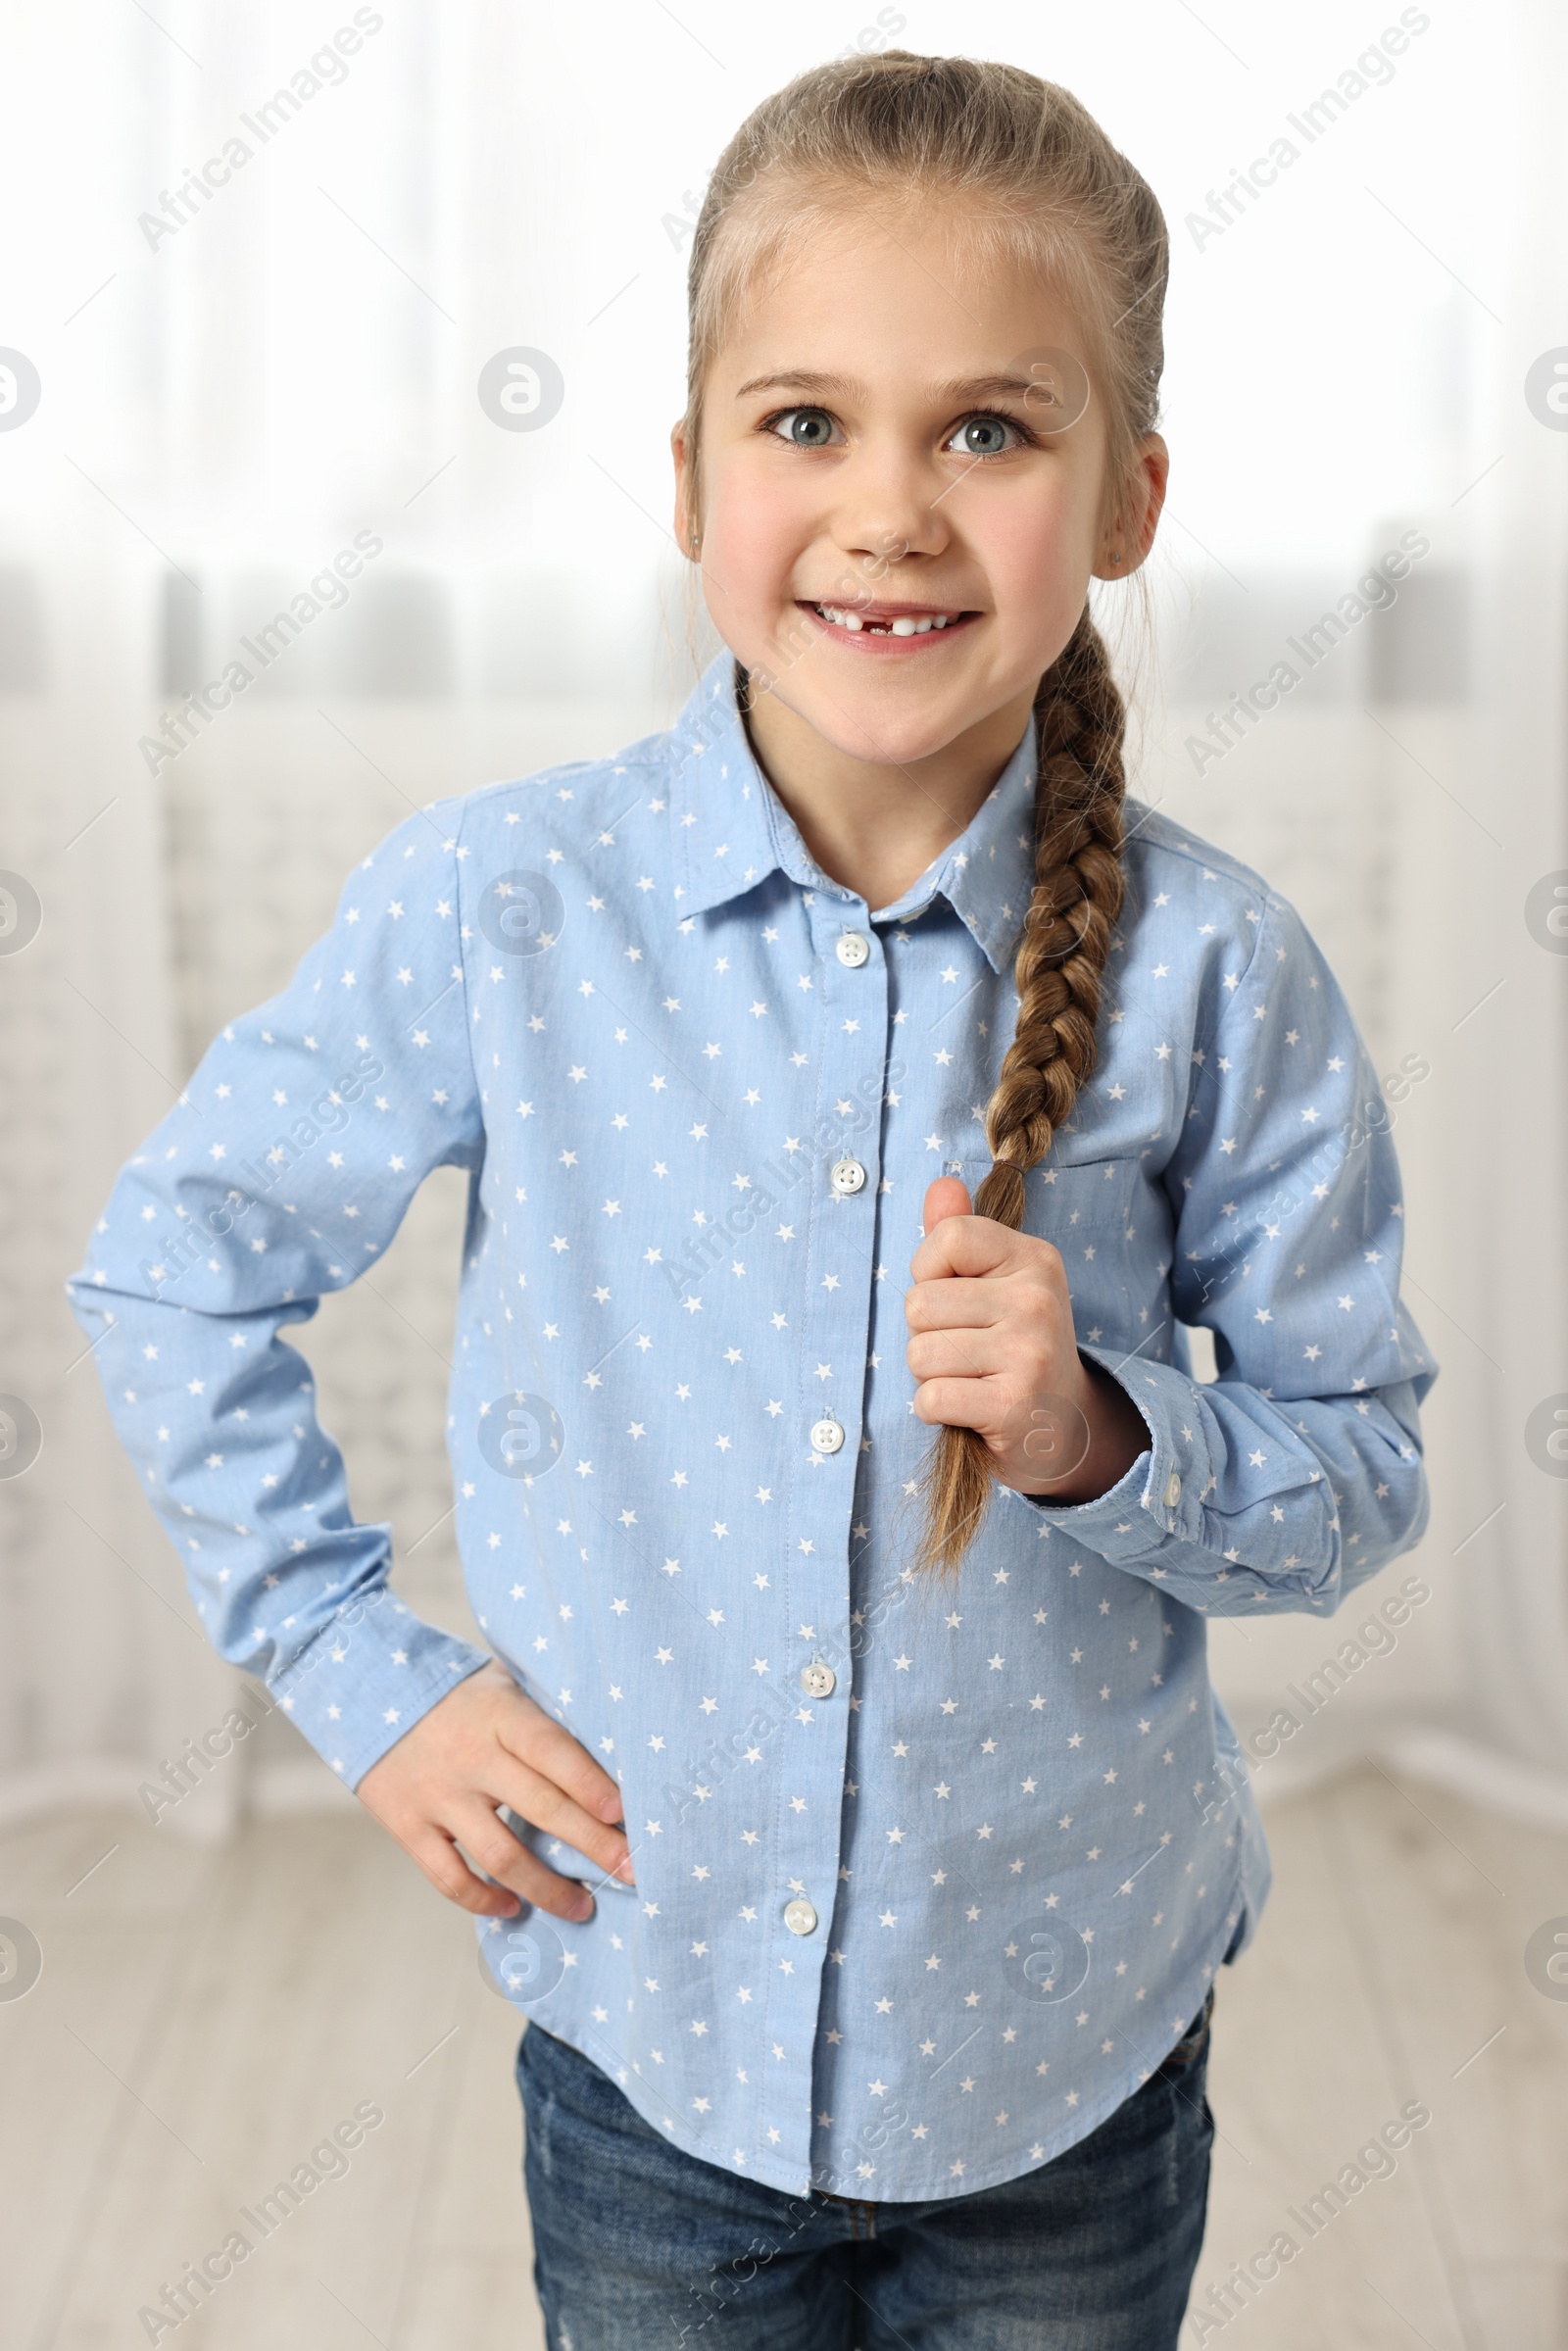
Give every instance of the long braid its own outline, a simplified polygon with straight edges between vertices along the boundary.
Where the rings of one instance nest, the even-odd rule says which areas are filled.
[[[1034,705],[1039,740],[1035,808],[1035,883],[1015,960],[1018,1017],[984,1122],[994,1163],[974,1195],[974,1212],[1018,1231],[1025,1208],[1024,1171],[1044,1157],[1095,1065],[1102,972],[1125,891],[1121,862],[1125,711],[1102,640],[1086,611],[1066,648],[1042,680]],[[918,1571],[954,1573],[982,1526],[993,1494],[990,1448],[977,1431],[943,1425],[923,1461],[919,1480],[926,1516],[914,1562]]]

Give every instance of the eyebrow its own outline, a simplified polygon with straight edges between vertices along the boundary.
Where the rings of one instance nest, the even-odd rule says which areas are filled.
[[[737,389],[737,400],[762,390],[791,390],[808,396],[836,397],[847,393],[864,398],[865,387],[853,379],[809,370],[785,369],[752,378]],[[1036,386],[1033,378],[1004,372],[971,378],[956,379],[932,387],[933,401],[943,404],[1007,396],[1023,398]]]

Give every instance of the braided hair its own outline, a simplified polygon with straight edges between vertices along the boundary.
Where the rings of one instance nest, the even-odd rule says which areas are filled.
[[[984,1121],[993,1165],[975,1192],[974,1213],[1020,1230],[1025,1206],[1024,1172],[1044,1158],[1094,1068],[1103,967],[1123,898],[1122,836],[1124,708],[1102,637],[1086,610],[1065,649],[1040,682],[1034,706],[1039,748],[1035,793],[1035,881],[1015,958],[1016,1022]],[[993,1482],[987,1442],[974,1430],[944,1425],[921,1466],[925,1521],[915,1559],[919,1570],[954,1571],[978,1532],[991,1501]]]
[[[688,272],[690,350],[684,435],[695,482],[706,375],[754,286],[784,265],[837,206],[937,192],[960,203],[981,250],[1018,255],[1061,288],[1087,336],[1105,441],[1107,500],[1126,494],[1141,443],[1156,424],[1168,243],[1162,213],[1148,184],[1069,91],[1008,65],[892,51],[812,68],[760,105],[734,135],[711,175],[694,233]],[[1017,1020],[984,1122],[993,1164],[975,1193],[974,1211],[1017,1231],[1025,1213],[1025,1172],[1045,1156],[1094,1067],[1103,969],[1123,897],[1124,706],[1104,644],[1086,608],[1067,645],[1040,681],[1036,703],[1035,879],[1015,959]],[[943,1426],[920,1469],[925,1522],[915,1555],[919,1571],[955,1571],[983,1522],[993,1491],[989,1446],[976,1431]]]

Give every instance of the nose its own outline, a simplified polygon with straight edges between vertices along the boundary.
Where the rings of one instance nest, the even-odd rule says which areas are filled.
[[[950,543],[951,521],[940,501],[946,482],[928,457],[900,442],[873,438],[855,451],[839,471],[835,486],[839,495],[833,528],[835,541],[851,567],[851,585],[871,589],[908,559],[940,555]]]

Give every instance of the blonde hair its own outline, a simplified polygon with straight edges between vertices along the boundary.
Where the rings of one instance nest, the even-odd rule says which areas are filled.
[[[1131,487],[1139,445],[1156,425],[1168,244],[1163,216],[1150,187],[1070,92],[1008,65],[892,51],[809,70],[758,107],[727,145],[710,178],[693,239],[689,268],[690,349],[685,432],[692,502],[697,502],[703,393],[710,366],[758,283],[788,266],[812,228],[849,207],[938,191],[962,203],[962,229],[983,254],[1017,254],[1061,289],[1088,342],[1089,374],[1104,429],[1107,508]],[[1045,1155],[1094,1067],[1103,967],[1122,902],[1123,701],[1087,605],[1067,645],[1041,680],[1034,704],[1039,750],[1035,804],[1035,882],[1015,959],[1017,1024],[983,1122],[993,1164],[974,1196],[974,1211],[1017,1231],[1025,1208],[1024,1173]],[[992,1499],[991,1450],[977,1432],[943,1426],[921,1465],[924,1522],[915,1561],[920,1570],[955,1571],[979,1530]]]

